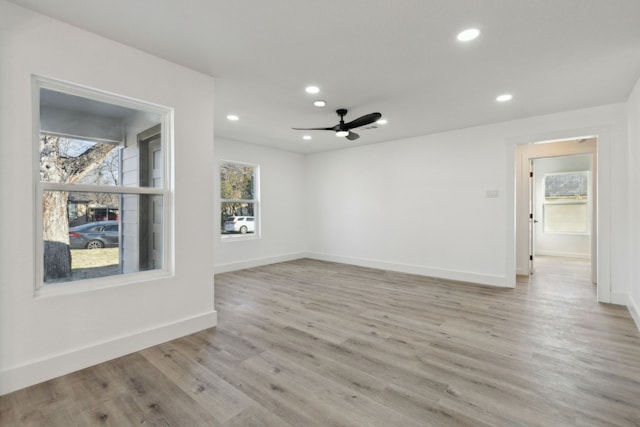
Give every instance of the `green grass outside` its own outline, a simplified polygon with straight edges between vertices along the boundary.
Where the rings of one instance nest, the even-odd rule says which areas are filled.
[[[90,249],[71,249],[72,265],[72,270],[110,266],[119,264],[119,248]]]

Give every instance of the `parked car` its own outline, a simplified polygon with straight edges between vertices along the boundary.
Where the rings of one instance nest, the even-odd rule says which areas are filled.
[[[238,232],[242,234],[251,233],[255,232],[255,218],[252,216],[233,216],[226,219],[224,224],[223,229],[225,233],[231,233]]]
[[[96,249],[108,247],[119,247],[119,221],[100,221],[69,228],[69,237],[71,249]]]

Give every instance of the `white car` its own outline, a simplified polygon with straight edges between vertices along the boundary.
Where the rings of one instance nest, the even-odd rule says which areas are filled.
[[[252,216],[234,216],[226,219],[224,225],[224,232],[229,233],[238,232],[242,234],[251,233],[255,232],[255,218]]]

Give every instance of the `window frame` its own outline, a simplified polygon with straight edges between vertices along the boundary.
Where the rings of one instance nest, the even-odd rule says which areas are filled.
[[[545,234],[558,235],[590,235],[590,225],[591,221],[590,214],[591,196],[592,198],[591,185],[591,179],[589,171],[581,170],[582,171],[555,172],[545,173],[542,180],[542,184],[545,189],[542,199],[543,216],[543,231]],[[554,200],[547,200],[546,189],[546,178],[553,176],[558,176],[561,175],[581,175],[585,176],[586,182],[586,196],[582,199],[578,198],[572,199],[568,196]],[[554,206],[558,207],[567,206],[585,206],[585,212],[584,231],[550,230],[548,227],[548,215],[551,215],[547,206]]]
[[[254,232],[245,234],[231,234],[223,233],[221,228],[219,232],[222,242],[227,242],[243,240],[251,240],[261,238],[261,230],[262,232],[261,221],[260,178],[260,165],[252,163],[238,161],[232,160],[220,159],[218,163],[218,178],[219,182],[218,195],[219,199],[218,208],[218,212],[222,213],[222,207],[224,203],[252,203],[254,206]],[[222,199],[222,186],[221,169],[224,164],[232,164],[252,168],[254,180],[253,199]],[[222,219],[220,216],[219,223],[222,228]],[[238,216],[246,217],[249,215],[235,215]]]
[[[33,289],[35,298],[71,294],[137,283],[172,276],[174,272],[174,254],[172,234],[173,224],[173,123],[174,112],[172,108],[84,86],[32,74],[32,130],[34,197],[34,229],[35,281]],[[163,168],[162,187],[142,187],[122,186],[121,182],[117,185],[96,185],[42,182],[40,178],[40,94],[42,88],[122,107],[158,114],[161,118],[161,144]],[[125,195],[155,195],[163,197],[162,225],[163,241],[162,268],[150,270],[56,283],[44,283],[44,254],[42,196],[48,191],[107,193]]]

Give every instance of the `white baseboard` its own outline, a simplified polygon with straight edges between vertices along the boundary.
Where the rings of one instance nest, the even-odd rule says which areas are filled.
[[[304,253],[291,253],[293,254],[288,254],[270,257],[258,258],[214,266],[214,273],[217,274],[240,270],[250,268],[277,263],[290,261],[306,257]]]
[[[611,295],[610,301],[609,301],[611,304],[622,305],[626,306],[628,303],[628,295],[625,293],[618,293],[612,292]]]
[[[147,330],[100,343],[18,366],[0,372],[0,396],[62,375],[76,371],[159,344],[212,327],[217,326],[217,313],[215,310]]]
[[[627,302],[627,307],[638,329],[640,330],[640,304],[636,301],[630,296],[629,295]]]
[[[591,259],[591,255],[588,253],[576,253],[570,252],[548,251],[542,251],[536,250],[535,256],[540,256],[563,257],[571,258],[586,259]]]
[[[406,264],[392,263],[382,261],[332,255],[323,253],[311,252],[305,254],[305,257],[319,260],[349,264],[360,266],[399,272],[444,279],[507,288],[513,288],[516,283],[510,283],[504,276],[475,273],[461,271],[440,269]]]

